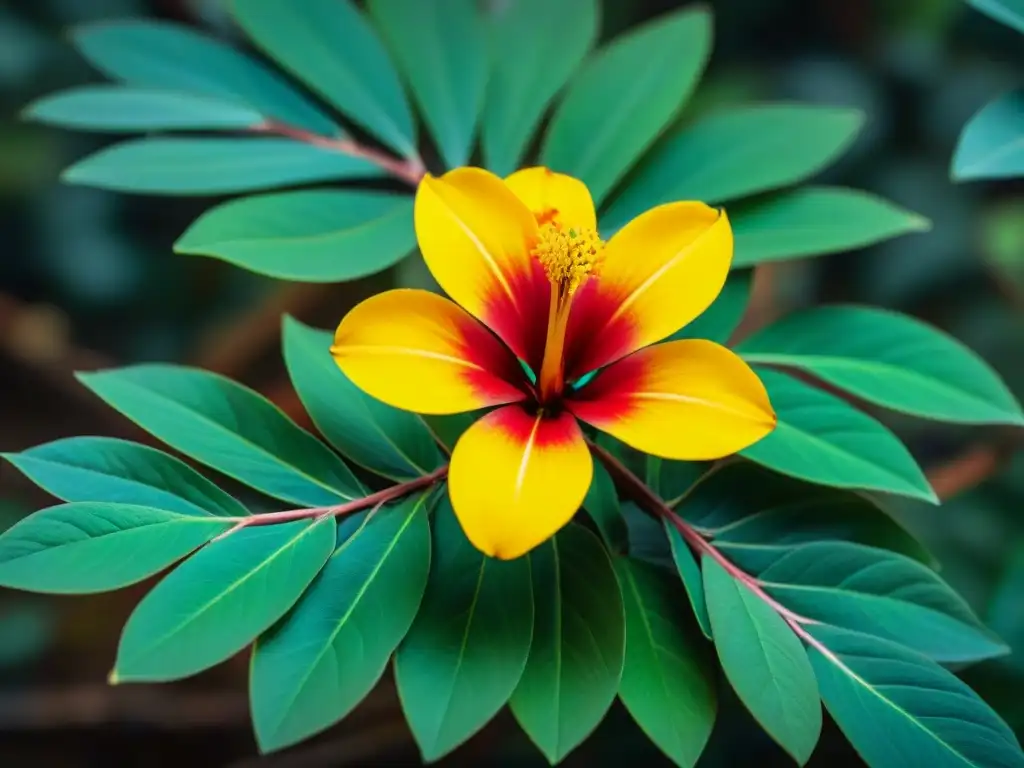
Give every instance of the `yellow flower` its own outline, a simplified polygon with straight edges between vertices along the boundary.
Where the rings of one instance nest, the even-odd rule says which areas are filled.
[[[469,540],[484,553],[503,559],[517,558],[550,537],[573,517],[589,488],[594,467],[577,418],[644,452],[669,459],[706,460],[733,454],[771,432],[776,420],[761,380],[736,354],[709,340],[681,340],[654,345],[697,317],[717,297],[727,276],[733,251],[732,231],[725,214],[696,201],[661,205],[637,217],[606,243],[599,239],[592,197],[582,181],[541,168],[522,169],[504,180],[478,168],[460,168],[439,177],[425,176],[415,200],[415,226],[422,256],[439,284],[456,303],[428,291],[404,289],[379,294],[354,307],[338,326],[331,353],[344,373],[368,394],[395,407],[426,414],[451,414],[499,405],[472,425],[456,444],[450,462],[449,489],[452,505]],[[537,376],[528,377],[520,360]]]

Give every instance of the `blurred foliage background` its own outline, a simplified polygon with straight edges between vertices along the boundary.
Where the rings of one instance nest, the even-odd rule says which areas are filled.
[[[419,280],[413,259],[391,274],[337,287],[277,283],[216,261],[172,254],[171,243],[212,200],[128,196],[58,183],[60,169],[111,139],[22,123],[18,111],[36,96],[99,79],[65,42],[69,25],[128,16],[158,17],[200,25],[238,43],[222,0],[5,0],[0,6],[0,368],[0,451],[15,451],[66,435],[93,434],[149,439],[77,385],[71,372],[145,360],[186,362],[215,370],[253,385],[301,420],[278,354],[279,320],[283,311],[328,328],[356,301],[395,280]],[[976,109],[1023,79],[1022,36],[954,0],[711,0],[717,22],[711,67],[683,119],[735,102],[786,100],[859,107],[868,119],[857,145],[820,180],[872,190],[932,219],[933,229],[860,252],[770,266],[759,275],[747,329],[801,305],[838,301],[864,302],[906,311],[939,325],[980,352],[1024,398],[1024,182],[952,184],[948,171],[958,134]],[[117,630],[147,584],[110,595],[71,599],[0,593],[0,765],[165,765],[171,764],[305,766],[414,762],[416,755],[388,685],[373,695],[344,725],[292,752],[259,760],[249,730],[245,689],[247,659],[239,658],[184,685],[108,688],[103,682],[113,657]],[[1019,653],[964,672],[967,678],[1024,736],[1024,454],[1013,455],[1020,434],[936,425],[884,416],[909,443],[946,503],[939,509],[899,501],[893,510],[928,543],[942,563],[945,576]],[[734,703],[727,701],[702,765],[790,763]],[[621,711],[615,711],[596,736],[567,761],[568,766],[660,759]],[[504,716],[443,764],[541,765],[541,758]],[[0,529],[51,501],[5,464],[0,471]],[[650,16],[688,4],[669,0],[604,0],[603,39]],[[857,761],[842,740],[828,731],[811,764]]]

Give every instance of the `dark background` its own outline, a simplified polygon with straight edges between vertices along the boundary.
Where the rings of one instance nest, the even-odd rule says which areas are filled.
[[[200,25],[237,41],[222,0],[2,0],[0,15],[0,451],[13,451],[76,433],[148,439],[75,383],[72,372],[138,361],[179,361],[225,373],[259,389],[303,421],[279,359],[279,317],[285,310],[324,327],[332,326],[355,301],[396,279],[392,274],[338,287],[276,283],[215,261],[172,254],[171,243],[214,200],[128,196],[59,184],[60,169],[110,140],[20,122],[19,109],[43,93],[99,79],[66,43],[65,30],[76,23],[129,16],[159,17]],[[717,40],[708,73],[687,114],[749,100],[790,100],[860,107],[869,117],[859,142],[823,179],[875,191],[934,220],[934,228],[871,249],[772,267],[759,276],[747,328],[804,304],[844,299],[908,311],[938,324],[980,352],[1024,397],[1024,183],[952,185],[947,174],[958,132],[976,108],[1022,79],[1024,38],[955,0],[713,0]],[[339,728],[282,755],[258,759],[248,723],[244,655],[182,684],[107,688],[119,628],[148,584],[104,596],[55,598],[0,592],[0,764],[7,766],[319,766],[416,763],[416,753],[387,683]],[[884,416],[905,439],[947,502],[939,509],[895,501],[893,510],[927,542],[943,562],[943,575],[1012,642],[1024,643],[1024,606],[992,605],[996,589],[1015,594],[1004,578],[1024,537],[1024,461],[1012,457],[1018,434],[958,427]],[[727,699],[702,765],[791,764],[734,702]],[[566,765],[612,765],[659,757],[618,708],[594,737]],[[541,765],[543,761],[504,715],[443,764]],[[1024,726],[1023,660],[1012,658],[971,669],[965,675],[1019,732]],[[5,464],[0,469],[0,528],[51,501]],[[604,0],[603,39],[649,16],[689,4],[661,0]],[[857,761],[831,724],[811,765]]]

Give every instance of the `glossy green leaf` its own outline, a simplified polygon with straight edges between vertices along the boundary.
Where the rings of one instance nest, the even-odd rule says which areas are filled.
[[[628,546],[628,534],[625,521],[623,517],[614,483],[608,471],[600,461],[595,460],[593,479],[583,502],[583,508],[590,516],[607,546],[612,552],[623,553]]]
[[[416,135],[414,121],[396,72],[384,47],[366,18],[347,0],[308,0],[298,3],[293,0],[232,0],[233,14],[239,24],[261,49],[330,102],[355,122],[404,155],[415,156]]]
[[[1012,648],[1013,654],[1007,661],[1018,670],[1024,669],[1024,600],[1020,599],[1024,591],[1024,548],[1018,547],[1011,557],[995,588],[986,614],[988,623]]]
[[[334,179],[369,178],[382,175],[380,169],[364,159],[284,138],[172,138],[137,138],[117,144],[86,157],[65,170],[62,178],[67,182],[126,192],[175,195],[213,195],[234,193]]]
[[[970,4],[980,11],[989,15],[1002,23],[1014,28],[1024,34],[1024,0],[967,0]]]
[[[616,230],[641,213],[659,204],[679,200],[700,200],[717,203],[799,182],[833,162],[850,144],[864,121],[859,111],[844,108],[778,104],[737,108],[711,115],[667,140],[649,156],[621,194],[615,200],[602,220],[603,227]]]
[[[709,738],[717,712],[717,699],[712,666],[706,649],[685,617],[685,597],[675,575],[665,573],[649,565],[624,558],[615,558],[614,563],[624,602],[626,619],[626,651],[619,696],[633,718],[651,741],[678,765],[685,767],[695,765]]]
[[[274,405],[260,395],[224,377],[197,369],[161,364],[145,364],[79,375],[79,379],[103,400],[143,428],[186,455],[271,496],[288,501],[314,506],[335,504],[361,496],[361,486],[348,468],[324,445],[296,425]]]
[[[672,556],[699,626],[706,638],[712,639],[712,631],[706,603],[702,572],[699,564],[677,528],[666,520],[664,526],[670,545]]]
[[[518,168],[522,156],[541,118],[554,98],[576,70],[597,39],[599,10],[597,0],[519,0],[498,5],[489,18],[489,34],[492,51],[491,71],[481,129],[483,153],[488,168],[500,176],[506,176]]]
[[[915,561],[890,551],[847,542],[833,541],[806,544],[793,549],[760,574],[759,578],[771,595],[796,613],[825,623],[882,637],[902,644],[941,662],[975,661],[1005,654],[1008,648],[984,627],[965,602],[932,571]]]
[[[726,676],[741,700],[769,735],[774,739],[801,765],[805,764],[816,746],[821,730],[822,718],[815,676],[799,639],[778,613],[745,585],[738,582],[715,559],[705,556],[702,562],[709,616],[715,639],[715,645]]]
[[[699,79],[711,47],[711,17],[708,9],[696,8],[665,15],[621,35],[594,55],[572,81],[564,98],[554,114],[541,151],[541,162],[554,170],[572,175],[585,181],[598,205],[679,111]]]
[[[38,446],[16,454],[3,454],[6,458],[35,483],[52,495],[69,502],[108,502],[136,504],[188,515],[207,514],[226,516],[243,516],[249,513],[244,506],[182,461],[158,450],[132,442],[106,437],[71,437]]]
[[[242,529],[200,551],[168,575],[138,604],[126,623],[119,645],[111,682],[177,680],[205,670],[237,654],[290,609],[323,566],[335,547],[336,525],[332,517]]]
[[[101,71],[112,78],[136,86],[210,96],[255,110],[264,116],[327,136],[343,135],[341,129],[280,75],[256,60],[186,26],[148,20],[121,20],[87,25],[73,31],[72,40],[82,55]]]
[[[682,461],[662,460],[659,467],[656,484],[651,485],[652,489],[671,507],[676,506],[680,501],[712,466],[712,462],[696,461]]]
[[[624,501],[621,505],[622,514],[626,524],[629,542],[628,552],[631,558],[671,570],[675,569],[669,542],[661,522],[643,510],[633,501]]]
[[[813,186],[784,192],[728,209],[736,247],[731,268],[736,269],[766,262],[773,262],[858,249],[908,233],[928,230],[932,225],[926,218],[895,205],[880,197],[858,190],[835,187]]]
[[[283,328],[284,356],[291,379],[300,398],[320,432],[346,457],[374,472],[396,480],[404,480],[428,474],[442,464],[442,458],[433,438],[422,421],[416,414],[394,408],[372,398],[349,381],[330,356],[332,334],[311,328],[286,315]]]
[[[743,456],[777,471],[823,485],[884,491],[937,503],[937,498],[920,468],[906,448],[890,430],[843,400],[782,373],[762,368],[757,371],[766,387],[778,418],[777,426],[768,436],[741,452]]]
[[[116,589],[152,576],[232,526],[231,521],[203,513],[190,514],[127,504],[81,502],[54,506],[29,515],[0,535],[0,586],[31,591],[58,593],[92,593]]]
[[[1024,756],[1011,730],[966,684],[927,658],[888,641],[825,625],[807,627],[818,643],[808,651],[824,703],[837,724],[866,763],[874,768],[894,766],[928,766],[932,768],[958,768],[988,766],[1018,768],[1024,765]]]
[[[484,414],[484,410],[474,411],[474,412],[446,415],[422,415],[423,421],[442,444],[447,448],[449,453],[453,449],[459,438],[470,426]]]
[[[737,349],[748,362],[801,368],[864,399],[914,415],[962,423],[987,423],[1024,424],[1024,415],[1012,393],[981,357],[943,332],[912,317],[880,309],[854,306],[823,306],[791,314],[741,343]]]
[[[474,0],[369,0],[368,9],[392,56],[398,65],[448,168],[468,165],[488,78],[488,58],[484,25]]]
[[[509,704],[519,724],[552,764],[559,762],[597,727],[614,701],[622,674],[625,638],[624,612],[618,584],[608,554],[597,538],[582,526],[571,524],[529,555],[532,576],[535,611],[533,639],[526,667]]]
[[[719,295],[709,307],[693,321],[672,335],[666,340],[689,339],[707,339],[725,345],[740,323],[749,303],[752,285],[752,269],[731,273]]]
[[[961,136],[952,161],[952,176],[954,180],[969,180],[1018,177],[1024,175],[1024,90],[1016,90],[1003,95],[990,102],[971,118]]]
[[[295,608],[278,624],[256,642],[250,672],[250,692],[254,729],[262,752],[282,748],[313,735],[342,719],[372,690],[384,672],[391,655],[408,630],[421,603],[430,565],[430,536],[427,515],[427,493],[372,514],[334,552]]]
[[[411,197],[368,191],[304,190],[249,197],[227,202],[208,211],[193,223],[175,244],[176,252],[216,257],[254,272],[284,279],[311,282],[335,282],[352,280],[385,270],[407,256],[415,247]]]
[[[25,118],[55,125],[87,130],[122,132],[158,130],[207,130],[252,128],[263,122],[263,115],[244,105],[219,100],[206,96],[151,89],[136,89],[110,85],[93,85],[75,88],[46,96],[30,104],[22,113]]]
[[[395,674],[402,708],[425,761],[434,761],[454,749],[490,721],[512,695],[526,666],[534,623],[533,598],[528,558],[506,561],[485,557],[466,539],[445,495],[435,514],[431,572],[421,610],[395,656]]]

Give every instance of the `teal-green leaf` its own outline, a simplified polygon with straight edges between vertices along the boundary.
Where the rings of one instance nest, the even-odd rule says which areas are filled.
[[[847,542],[833,541],[806,544],[793,549],[760,574],[759,580],[773,597],[796,613],[825,623],[882,637],[897,642],[940,662],[974,661],[1006,654],[1008,648],[986,629],[963,600],[933,572],[918,562],[886,550]]]
[[[72,34],[73,43],[86,59],[109,77],[136,86],[209,96],[255,110],[264,116],[327,136],[344,135],[339,127],[282,77],[258,61],[186,26],[148,20],[121,20],[77,27]]]
[[[321,433],[345,456],[371,471],[396,480],[405,480],[428,474],[442,464],[442,458],[434,440],[421,419],[415,414],[394,408],[374,399],[352,384],[333,360],[329,351],[333,339],[330,333],[312,328],[286,315],[283,328],[284,358],[293,384],[303,404]]]
[[[730,208],[729,213],[733,230],[735,251],[732,264],[733,269],[760,264],[858,249],[908,233],[928,230],[931,224],[926,218],[897,206],[882,198],[863,191],[836,187],[812,186],[783,192]]]
[[[986,614],[987,620],[993,630],[1003,637],[1013,650],[1013,655],[1007,660],[1017,671],[1024,670],[1024,602],[1020,599],[1024,591],[1024,548],[1018,545],[1001,575],[992,595]]]
[[[117,144],[88,156],[66,169],[62,178],[67,182],[126,192],[174,195],[219,195],[335,179],[369,178],[381,175],[380,168],[364,159],[285,138],[171,138],[134,139]]]
[[[726,676],[743,703],[771,737],[776,741],[801,765],[806,763],[818,741],[822,723],[821,707],[814,673],[799,639],[777,612],[746,586],[738,582],[713,558],[705,556],[702,563],[709,615],[717,651]]]
[[[707,9],[697,8],[666,15],[627,32],[594,54],[572,81],[565,96],[554,114],[541,151],[541,162],[554,170],[575,176],[586,183],[596,203],[600,203],[679,111],[700,77],[711,47],[711,15]]]
[[[403,710],[424,759],[431,762],[450,752],[484,726],[501,708],[514,692],[527,662],[534,624],[532,589],[528,558],[505,561],[485,557],[466,539],[445,495],[434,516],[431,572],[421,610],[395,656],[395,675]]]
[[[409,628],[420,605],[428,575],[430,560],[430,537],[426,506],[429,494],[423,494],[371,515],[355,532],[340,544],[293,610],[255,643],[250,673],[250,696],[254,728],[261,751],[281,749],[319,732],[345,717],[374,687],[382,675],[393,652]]]
[[[702,572],[696,559],[677,528],[668,521],[664,521],[664,526],[670,545],[672,556],[699,626],[706,638],[712,639],[712,631],[706,603]]]
[[[738,326],[748,306],[752,285],[752,270],[744,270],[731,273],[722,289],[712,304],[694,320],[672,335],[666,340],[691,339],[706,339],[725,345]]]
[[[1005,24],[1024,34],[1024,0],[968,0],[968,2],[978,10]]]
[[[227,202],[208,211],[193,223],[175,244],[176,252],[216,257],[251,271],[283,279],[310,282],[336,282],[352,280],[382,271],[396,264],[414,249],[416,243],[412,215],[412,199],[406,196],[367,191],[323,190],[303,190],[249,197]]]
[[[782,373],[762,368],[757,371],[767,389],[771,403],[778,417],[777,426],[768,436],[741,452],[743,456],[777,471],[823,485],[883,491],[937,503],[937,498],[923,473],[907,449],[893,433],[880,423],[839,398]]]
[[[468,428],[486,412],[484,409],[471,412],[446,415],[422,415],[423,421],[442,444],[447,448],[449,453],[453,450],[459,438]]]
[[[112,85],[90,85],[51,94],[31,103],[22,113],[25,118],[55,125],[86,130],[118,132],[140,132],[154,130],[239,130],[256,127],[263,121],[263,116],[249,107],[205,96],[152,89],[138,89]]]
[[[474,0],[368,0],[368,10],[403,75],[447,166],[453,168],[468,165],[488,78],[488,57],[484,25]]]
[[[260,395],[224,377],[196,369],[164,364],[145,364],[79,375],[79,379],[103,400],[149,432],[188,456],[275,498],[312,506],[335,504],[361,496],[362,488],[349,469],[319,441],[296,425],[281,410]]]
[[[232,526],[232,521],[202,513],[191,514],[126,504],[81,502],[54,506],[26,517],[0,535],[0,586],[31,591],[58,593],[88,593],[112,590],[137,582],[158,572]]]
[[[534,634],[526,667],[509,704],[518,722],[552,765],[559,762],[595,729],[614,701],[622,673],[625,638],[624,612],[618,584],[608,554],[597,538],[580,525],[569,524],[554,537],[530,553],[535,611]]]
[[[491,75],[488,85],[481,131],[483,154],[488,168],[500,176],[506,176],[518,168],[520,160],[542,116],[554,98],[576,70],[597,39],[599,10],[597,0],[519,0],[500,4],[488,19],[490,41],[492,50]]]
[[[69,502],[108,502],[136,504],[188,515],[209,514],[224,516],[243,516],[249,513],[242,504],[183,462],[161,451],[132,442],[106,437],[71,437],[31,448],[23,452],[3,455],[31,480],[52,495]]]
[[[628,546],[628,534],[625,521],[623,517],[614,483],[608,471],[600,461],[595,460],[593,478],[583,503],[583,508],[590,516],[609,549],[615,553],[625,552]]]
[[[141,681],[160,682],[185,678],[213,666],[238,653],[290,609],[323,566],[335,547],[336,525],[332,517],[242,529],[205,548],[169,574],[138,604],[126,623],[119,644],[112,682]]]
[[[969,180],[1018,177],[1024,175],[1024,90],[1016,90],[1003,95],[990,102],[971,118],[960,137],[952,162],[952,176],[954,180]]]
[[[416,155],[416,138],[413,117],[395,69],[384,47],[366,18],[347,0],[305,0],[299,4],[291,0],[232,0],[233,14],[240,25],[261,49],[330,102],[352,120],[402,154],[411,157]]]
[[[657,476],[657,483],[650,486],[671,507],[675,507],[681,500],[712,466],[712,462],[661,460]]]
[[[617,196],[602,220],[602,227],[614,232],[639,214],[659,204],[679,200],[700,200],[717,203],[795,183],[812,175],[835,160],[850,144],[864,122],[860,111],[845,108],[778,104],[737,108],[711,115],[671,137],[649,155],[623,192]]]
[[[866,400],[914,415],[961,423],[1024,425],[1024,415],[1012,393],[981,357],[945,333],[912,317],[876,308],[852,306],[824,306],[793,313],[740,343],[737,351],[749,362],[801,368]]]
[[[717,712],[717,699],[712,666],[706,649],[685,617],[685,597],[675,575],[665,573],[652,566],[624,558],[616,558],[613,563],[621,588],[626,618],[626,651],[619,696],[628,711],[650,740],[678,765],[684,768],[695,765],[709,738]]]
[[[629,543],[628,553],[631,558],[670,570],[675,569],[669,541],[665,529],[659,521],[644,511],[633,501],[624,501],[621,505],[621,511],[627,527]]]
[[[928,766],[932,768],[986,767],[1017,768],[1024,765],[1024,756],[1012,731],[970,688],[953,675],[925,657],[888,641],[825,625],[807,627],[819,647],[812,645],[809,655],[825,705],[839,727],[869,767],[876,768],[895,766]]]

